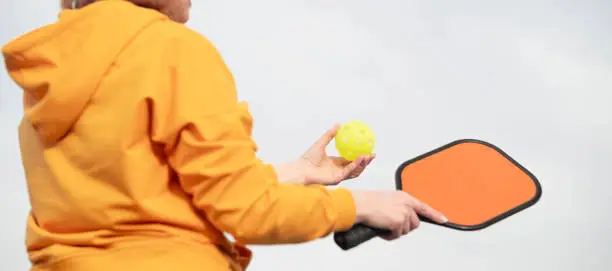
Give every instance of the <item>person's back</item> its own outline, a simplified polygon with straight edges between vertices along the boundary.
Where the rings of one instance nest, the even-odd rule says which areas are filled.
[[[155,10],[142,8],[124,0],[103,0],[80,9],[63,11],[58,22],[27,34],[4,47],[3,51],[10,76],[24,89],[25,115],[19,130],[22,155],[32,206],[27,226],[27,246],[34,270],[239,270],[246,267],[250,259],[250,250],[229,242],[222,233],[228,232],[244,244],[269,244],[306,242],[340,230],[344,230],[361,221],[378,226],[398,227],[396,236],[410,231],[406,216],[390,220],[375,206],[361,209],[356,194],[344,189],[329,190],[320,185],[301,185],[279,184],[276,169],[255,157],[256,145],[251,139],[251,118],[245,104],[238,103],[233,77],[214,47],[203,37]],[[411,201],[399,196],[398,204]],[[401,207],[400,217],[408,213]]]
[[[177,105],[167,90],[173,83],[189,81],[170,76],[199,71],[172,71],[174,61],[184,61],[194,51],[192,43],[205,44],[203,38],[152,10],[143,9],[123,1],[103,1],[77,11],[64,11],[58,22],[20,39],[5,48],[9,70],[17,81],[28,88],[25,97],[26,117],[20,127],[20,140],[31,199],[32,211],[28,222],[27,245],[34,265],[43,269],[47,266],[60,265],[64,257],[70,258],[68,265],[84,265],[84,270],[109,270],[103,263],[109,260],[128,271],[129,262],[139,266],[143,261],[160,270],[201,270],[158,265],[167,253],[180,254],[184,262],[213,265],[215,261],[197,254],[203,247],[193,246],[178,251],[168,243],[168,239],[183,243],[206,244],[227,244],[221,233],[203,219],[191,202],[192,196],[185,193],[165,160],[171,146],[162,144],[176,139],[165,137],[177,134],[179,128],[172,119],[182,117],[167,115]],[[125,253],[116,254],[122,258],[112,258],[113,250],[128,250],[132,245],[147,249],[151,252],[135,254],[141,259],[124,258]],[[222,65],[219,59],[210,59],[210,63],[193,63],[192,69],[206,69],[212,65]],[[23,66],[21,56],[40,61],[33,70]],[[211,50],[200,55],[215,57],[214,47],[208,45],[197,50]],[[190,154],[181,152],[174,162],[180,165]],[[191,108],[183,110],[201,110],[202,118],[210,108]],[[232,79],[229,73],[223,75],[229,87]],[[154,134],[159,142],[150,141],[149,134]],[[95,256],[96,261],[89,263],[88,255]],[[202,99],[216,99],[213,94]],[[100,252],[109,255],[100,258]],[[156,239],[164,239],[156,245]],[[72,260],[75,253],[80,255]]]

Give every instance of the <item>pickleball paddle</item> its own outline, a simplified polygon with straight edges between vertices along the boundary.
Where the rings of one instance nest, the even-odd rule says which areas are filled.
[[[468,231],[479,230],[490,226],[535,204],[540,199],[542,192],[541,185],[534,175],[498,147],[484,141],[473,139],[462,139],[450,143],[402,163],[396,171],[396,188],[407,193],[444,214],[448,219],[448,223],[440,224],[421,217],[421,221],[457,230]],[[377,236],[389,233],[384,229],[375,229],[362,224],[357,224],[348,231],[334,233],[334,240],[339,247],[345,250],[353,248]]]

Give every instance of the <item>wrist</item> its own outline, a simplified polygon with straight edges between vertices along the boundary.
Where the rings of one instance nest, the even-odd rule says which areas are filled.
[[[300,167],[298,161],[284,162],[286,163],[277,164],[273,166],[277,174],[278,180],[280,183],[289,184],[297,184],[306,185],[306,179],[304,171],[302,167]]]
[[[355,205],[356,216],[355,217],[355,222],[356,224],[365,222],[370,213],[370,209],[368,205],[364,203],[365,199],[363,198],[367,197],[363,194],[368,192],[366,192],[351,190],[351,193],[353,197]]]

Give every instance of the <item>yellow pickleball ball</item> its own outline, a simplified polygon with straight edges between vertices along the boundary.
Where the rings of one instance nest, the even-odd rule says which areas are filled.
[[[335,146],[341,156],[346,160],[353,161],[359,156],[372,154],[375,144],[375,138],[373,130],[368,125],[361,121],[351,121],[343,124],[339,129],[335,138]]]

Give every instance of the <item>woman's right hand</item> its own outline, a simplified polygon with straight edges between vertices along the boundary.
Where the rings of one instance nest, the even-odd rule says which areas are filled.
[[[419,215],[428,218],[437,223],[446,223],[447,220],[443,214],[427,205],[419,201],[407,193],[400,191],[352,191],[356,206],[357,212],[356,223],[361,223],[373,227],[383,229],[387,229],[391,231],[390,236],[381,236],[383,239],[392,240],[400,237],[416,229],[420,225]]]

